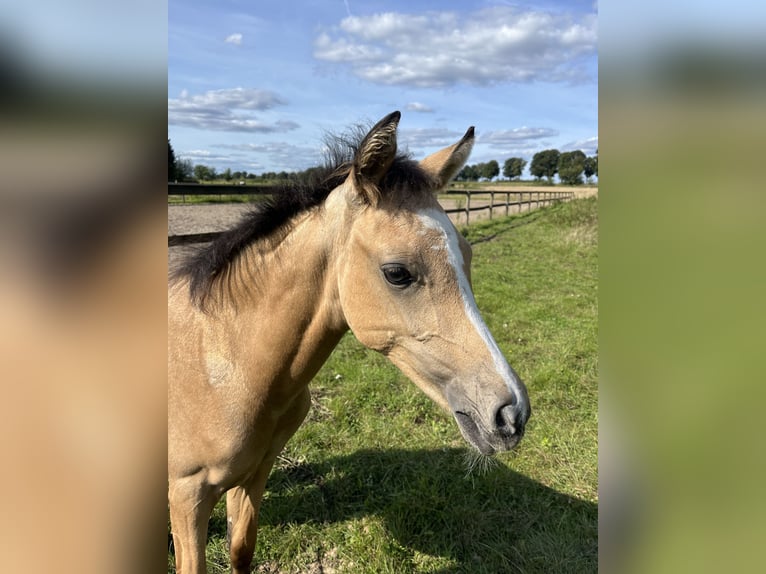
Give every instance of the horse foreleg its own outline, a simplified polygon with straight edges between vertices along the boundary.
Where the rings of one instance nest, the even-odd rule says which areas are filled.
[[[272,439],[271,447],[247,485],[232,488],[227,493],[227,535],[233,574],[245,574],[250,572],[256,544],[259,512],[266,482],[278,454],[303,421],[310,407],[310,395],[307,388],[283,415]]]
[[[233,574],[245,574],[250,572],[256,546],[259,510],[265,484],[271,465],[263,462],[252,482],[248,487],[235,487],[227,492],[227,537]],[[268,466],[264,473],[263,466]]]
[[[212,489],[204,484],[195,476],[171,481],[169,488],[169,500],[171,527],[174,541],[176,568],[177,574],[203,574],[207,573],[205,550],[207,534],[208,521],[216,501],[216,496]]]

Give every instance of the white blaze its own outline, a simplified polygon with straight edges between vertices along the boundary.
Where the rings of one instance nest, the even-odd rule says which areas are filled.
[[[422,223],[428,228],[438,231],[442,236],[444,243],[443,247],[433,246],[434,249],[440,248],[446,250],[448,261],[455,271],[461,296],[467,316],[486,346],[492,358],[497,372],[503,379],[510,390],[521,400],[524,394],[519,387],[517,378],[508,364],[483,320],[480,314],[467,277],[464,268],[464,259],[460,247],[457,232],[446,214],[438,209],[428,209],[420,212],[419,217]]]

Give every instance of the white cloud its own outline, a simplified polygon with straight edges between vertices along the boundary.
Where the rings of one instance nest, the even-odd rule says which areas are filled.
[[[249,152],[267,152],[272,150],[276,144],[254,144],[248,143],[246,144],[214,144],[214,147],[225,149],[233,150],[237,150]]]
[[[477,132],[474,156],[482,152],[480,148],[484,147],[495,150],[500,150],[504,153],[529,154],[540,150],[541,140],[559,135],[558,131],[550,128],[532,127],[522,127],[513,129],[484,132]],[[412,150],[425,150],[429,148],[439,148],[451,145],[460,139],[465,133],[444,128],[424,128],[412,129],[400,128],[399,137],[402,146]]]
[[[589,156],[595,155],[596,151],[598,148],[598,136],[587,138],[587,139],[570,142],[562,146],[561,151],[571,151],[580,150]]]
[[[182,159],[187,159],[191,160],[195,163],[214,162],[219,162],[228,160],[227,156],[218,154],[214,154],[208,150],[198,149],[196,150],[191,150],[179,152],[178,157]]]
[[[300,146],[284,142],[266,142],[264,143],[224,144],[215,144],[213,147],[245,153],[232,153],[231,155],[247,157],[258,156],[264,156],[268,158],[268,162],[261,162],[272,166],[271,171],[297,171],[321,164],[323,160],[321,147]]]
[[[533,128],[524,126],[524,127],[507,130],[502,130],[480,133],[477,137],[477,143],[487,144],[493,147],[500,147],[512,144],[517,145],[521,142],[532,140],[536,140],[554,137],[560,133],[557,130],[549,128]]]
[[[417,148],[445,147],[456,143],[465,133],[442,128],[420,128],[412,129],[400,128],[398,131],[398,138],[403,147]]]
[[[180,99],[175,100],[169,99],[169,102],[173,102],[179,107],[188,109],[210,107],[227,106],[232,108],[252,110],[266,110],[279,105],[283,105],[287,102],[280,96],[271,91],[254,88],[246,88],[238,87],[229,89],[213,90],[197,95],[189,96],[188,91],[184,90]]]
[[[342,38],[334,41],[329,35],[322,33],[315,41],[315,48],[321,51],[320,59],[337,62],[359,62],[361,63],[373,61],[385,57],[385,52],[375,47],[353,44]]]
[[[406,105],[405,110],[410,111],[424,113],[431,113],[435,110],[429,106],[425,104],[418,102],[411,102]]]
[[[527,82],[538,81],[569,82],[589,80],[585,59],[595,56],[597,43],[596,14],[576,15],[557,13],[523,11],[505,6],[496,6],[465,14],[446,12],[430,12],[418,15],[391,12],[369,16],[348,16],[332,29],[321,31],[314,42],[314,55],[317,59],[349,66],[354,74],[373,83],[422,87],[445,87],[460,84],[484,85],[511,82]]]
[[[259,119],[251,113],[257,111],[265,111],[280,105],[285,105],[286,101],[279,95],[266,90],[239,87],[231,89],[215,90],[191,96],[185,90],[178,99],[168,99],[168,124],[218,131],[274,133],[272,132],[285,132],[300,127],[297,123],[287,120],[279,120],[270,124]]]
[[[241,45],[243,37],[244,36],[240,33],[234,33],[230,35],[223,41],[226,43],[228,43],[236,45]]]

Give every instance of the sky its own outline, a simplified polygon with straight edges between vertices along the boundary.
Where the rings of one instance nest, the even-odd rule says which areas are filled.
[[[168,11],[168,136],[178,157],[219,169],[255,173],[302,170],[322,163],[323,137],[359,124],[371,124],[394,110],[401,110],[398,145],[417,160],[458,140],[471,125],[476,127],[476,143],[468,164],[519,156],[529,160],[537,152],[551,147],[564,152],[579,149],[592,156],[598,147],[597,3],[592,0],[546,0],[532,3],[499,1],[448,0],[444,1],[276,0],[169,0]]]

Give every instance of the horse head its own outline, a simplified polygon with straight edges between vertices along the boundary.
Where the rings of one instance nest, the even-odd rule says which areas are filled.
[[[531,411],[526,386],[507,362],[479,313],[470,282],[471,248],[439,205],[435,195],[455,176],[467,160],[474,142],[473,127],[456,143],[416,163],[397,156],[397,127],[400,116],[396,111],[377,123],[359,145],[347,178],[327,204],[340,204],[350,224],[338,263],[338,285],[340,306],[346,323],[361,343],[385,355],[435,402],[453,414],[465,439],[484,455],[513,448],[521,438]]]

